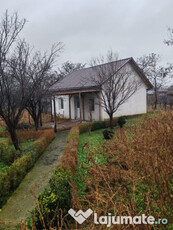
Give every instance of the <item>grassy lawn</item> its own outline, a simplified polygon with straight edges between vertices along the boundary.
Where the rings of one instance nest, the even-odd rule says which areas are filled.
[[[34,141],[32,140],[30,141],[24,142],[20,144],[21,148],[23,151],[27,149]],[[11,149],[13,149],[14,151],[14,148],[15,150],[14,145],[10,145]]]
[[[21,146],[21,148],[24,154],[25,154],[25,152],[28,148],[33,142],[34,141],[26,141],[28,142],[24,142],[20,144]],[[0,161],[0,172],[4,170],[4,169],[8,167],[2,160],[1,158]],[[9,140],[8,139],[7,137],[0,137],[0,145],[5,142]],[[10,144],[12,145],[9,145],[9,146],[13,152],[15,150],[14,145]],[[5,127],[0,127],[0,132],[4,131],[5,129]]]
[[[86,170],[84,170],[81,164],[82,163],[85,168],[88,168],[89,166],[88,162],[87,155],[90,150],[92,151],[92,154],[94,154],[94,149],[99,149],[99,154],[95,154],[94,157],[96,161],[102,164],[103,162],[104,164],[103,150],[101,146],[104,142],[103,134],[102,133],[104,129],[100,129],[100,130],[93,131],[89,134],[88,132],[82,133],[80,136],[79,142],[78,157],[78,166],[77,170],[78,172],[76,177],[79,194],[80,195],[81,193],[81,196],[84,189],[83,179],[86,174]]]
[[[8,140],[8,138],[4,137],[0,137],[0,142]]]
[[[4,131],[6,128],[4,127],[0,127],[0,132]]]

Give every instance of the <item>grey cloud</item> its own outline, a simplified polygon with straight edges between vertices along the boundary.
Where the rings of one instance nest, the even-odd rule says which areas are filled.
[[[21,17],[25,17],[28,21],[22,33],[23,37],[38,49],[45,50],[49,49],[52,43],[62,41],[65,45],[65,49],[58,60],[61,63],[67,60],[88,63],[92,57],[101,54],[105,54],[107,50],[111,49],[119,53],[119,56],[123,58],[131,56],[135,58],[152,52],[161,53],[164,63],[172,61],[172,54],[173,48],[164,46],[163,41],[167,34],[167,26],[173,26],[173,16],[172,12],[173,6],[173,1],[171,0],[115,0],[53,0],[49,1],[45,0],[32,0],[28,1],[18,0],[1,0],[1,5],[0,14],[2,15],[6,8],[9,12],[18,11]]]

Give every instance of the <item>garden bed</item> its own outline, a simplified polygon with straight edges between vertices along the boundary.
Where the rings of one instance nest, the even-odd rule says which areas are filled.
[[[105,129],[81,134],[79,142],[77,174],[78,196],[81,209],[93,208],[100,216],[109,213],[117,213],[121,215],[128,212],[128,215],[134,215],[138,216],[143,213],[148,216],[151,215],[156,218],[168,218],[168,230],[173,228],[171,221],[173,217],[172,212],[172,202],[173,184],[171,179],[173,175],[172,163],[172,139],[173,113],[167,111],[166,113],[150,114],[128,118],[124,129],[115,128],[116,137],[112,140],[107,141],[103,140],[102,131]],[[89,222],[88,225],[90,229],[95,226]],[[141,229],[143,226],[139,226],[137,229]],[[154,229],[160,229],[156,225]]]
[[[0,144],[0,157],[1,161],[0,184],[0,208],[5,203],[9,196],[17,187],[20,183],[24,177],[34,164],[39,157],[43,151],[53,139],[55,136],[53,129],[45,129],[38,133],[35,131],[25,131],[19,132],[21,136],[21,140],[25,141],[25,142],[21,143],[21,145],[22,151],[20,152],[15,150],[13,145],[7,144],[10,143],[9,138],[7,143]],[[35,138],[40,137],[34,141],[33,140],[34,136]],[[30,140],[29,135],[31,134],[31,138],[32,140]]]

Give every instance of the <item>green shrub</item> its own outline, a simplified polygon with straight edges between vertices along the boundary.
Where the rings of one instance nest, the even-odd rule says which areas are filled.
[[[30,155],[28,154],[29,155],[25,155],[15,161],[8,169],[8,178],[10,182],[10,186],[11,190],[12,191],[17,188],[21,181],[24,177],[29,169],[32,167],[34,162],[33,161]]]
[[[63,168],[59,167],[58,170],[57,168],[51,178],[50,183],[50,187],[52,191],[53,192],[55,193],[58,199],[59,206],[60,206],[62,210],[67,211],[68,211],[71,206],[71,197],[70,186],[69,182],[72,178],[72,175],[70,171],[68,170],[64,170]]]
[[[61,215],[66,215],[68,211],[71,207],[71,199],[72,197],[69,183],[72,178],[72,173],[68,170],[64,170],[63,168],[59,167],[54,172],[49,183],[50,183],[50,189],[45,189],[43,193],[39,195],[38,199],[39,205],[40,208],[41,206],[41,212],[44,219],[46,223],[47,223],[54,218],[52,225],[56,225],[59,220]],[[40,215],[37,210],[37,208],[33,211],[35,223],[37,229],[42,229],[42,224],[40,220]]]
[[[7,169],[3,170],[0,174],[0,208],[5,203],[7,199],[11,192],[13,192],[17,187],[25,176],[28,171],[29,171],[48,144],[51,142],[55,135],[53,129],[49,130],[45,130],[44,133],[42,130],[42,134],[39,139],[34,142],[28,149],[28,153],[27,153],[13,162]]]
[[[88,123],[80,124],[79,126],[79,130],[80,134],[85,132],[89,132],[91,129],[92,123],[90,122]]]
[[[113,117],[113,121],[112,122],[113,126],[116,126],[118,122],[118,117]],[[106,123],[106,128],[110,127],[110,119],[106,119],[104,120]]]
[[[18,154],[17,151],[13,150],[7,143],[1,143],[0,146],[0,157],[1,161],[2,161],[7,165],[11,165],[14,161],[15,157],[16,159]]]
[[[93,122],[85,123],[79,125],[79,130],[80,134],[85,132],[89,132],[90,130],[93,131],[99,129],[108,128],[110,125],[110,119],[104,119],[104,121],[97,121]],[[112,122],[114,127],[115,126],[116,126],[118,122],[118,117],[114,117]]]
[[[105,139],[112,139],[114,134],[115,133],[111,130],[107,130],[107,129],[103,131],[104,140]]]
[[[90,130],[92,131],[100,129],[107,128],[110,126],[110,119],[106,119],[103,121],[98,121],[92,122],[81,124],[80,123],[79,128],[80,134],[85,132],[89,132]],[[118,119],[119,118],[115,117],[113,119],[113,126],[116,126],[117,124]]]
[[[118,118],[118,124],[120,127],[121,129],[123,126],[126,122],[126,120],[124,116],[122,116]]]
[[[50,221],[53,219],[52,224],[51,222],[51,227],[56,226],[62,220],[61,217],[66,216],[69,210],[72,206],[71,202],[72,198],[71,189],[70,183],[74,183],[73,177],[74,178],[77,162],[78,153],[79,133],[79,126],[76,126],[71,129],[67,138],[67,144],[62,157],[59,164],[53,174],[49,182],[50,185],[50,189],[45,189],[43,193],[38,197],[38,202],[40,210],[41,208],[41,213],[47,226],[45,227],[49,228]],[[43,226],[41,222],[41,217],[38,211],[37,206],[32,213],[34,218],[34,222],[37,229],[43,229]],[[31,226],[30,220],[28,218],[28,226]],[[65,223],[68,225],[69,221]]]
[[[92,123],[91,131],[97,130],[100,129],[106,128],[106,122],[104,121],[96,121]]]

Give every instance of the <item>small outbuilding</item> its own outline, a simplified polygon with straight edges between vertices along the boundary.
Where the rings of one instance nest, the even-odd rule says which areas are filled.
[[[97,121],[99,120],[103,120],[109,117],[102,105],[101,100],[102,95],[100,91],[100,87],[97,83],[97,81],[93,81],[94,78],[97,78],[96,73],[92,67],[88,67],[90,68],[86,68],[74,71],[56,83],[51,87],[51,91],[54,92],[54,103],[52,100],[52,110],[54,114],[54,108],[57,115],[63,118],[66,118],[78,120],[87,120],[85,121],[93,120]],[[147,112],[147,90],[151,89],[152,85],[141,70],[136,63],[133,58],[125,58],[127,59],[118,60],[113,63],[109,63],[103,64],[108,66],[114,64],[116,65],[116,71],[122,71],[130,70],[131,76],[129,76],[131,79],[140,81],[141,83],[140,87],[125,103],[121,105],[115,113],[114,116],[130,115],[143,114]],[[105,83],[107,80],[105,78]]]

